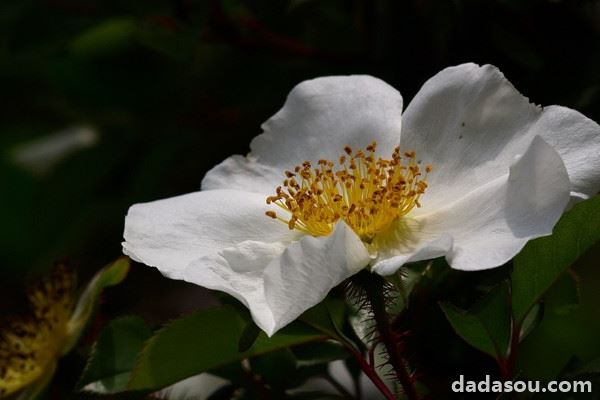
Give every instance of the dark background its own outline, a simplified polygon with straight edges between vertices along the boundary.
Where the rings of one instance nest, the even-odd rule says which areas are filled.
[[[600,115],[600,1],[501,0],[408,1],[328,0],[263,1],[121,0],[4,0],[0,1],[0,287],[0,313],[11,313],[22,305],[21,287],[25,278],[49,269],[55,261],[64,260],[79,269],[82,280],[119,255],[124,216],[130,204],[196,191],[206,170],[233,153],[246,154],[250,139],[260,133],[260,124],[281,107],[289,90],[300,81],[322,75],[364,73],[380,77],[401,91],[407,104],[427,78],[448,66],[470,61],[497,65],[523,94],[541,105],[558,104],[577,109],[598,122]],[[167,280],[149,268],[137,264],[123,286],[111,290],[101,313],[104,319],[131,312],[142,314],[152,325],[214,301],[208,292],[184,283]],[[66,154],[51,153],[23,161],[23,151],[42,139],[84,125],[93,131],[94,142]],[[461,347],[474,371],[489,362]],[[473,274],[459,282],[480,281],[494,275]],[[445,358],[450,369],[454,358]]]

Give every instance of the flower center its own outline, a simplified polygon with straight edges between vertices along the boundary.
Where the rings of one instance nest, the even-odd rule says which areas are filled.
[[[355,152],[348,146],[344,147],[345,154],[341,155],[336,166],[334,162],[327,160],[319,160],[315,168],[308,160],[291,171],[285,171],[285,179],[282,186],[276,187],[276,194],[266,199],[267,204],[275,204],[289,214],[288,218],[281,217],[274,211],[267,211],[265,215],[286,223],[291,230],[295,229],[314,236],[325,236],[331,233],[337,220],[343,220],[366,242],[371,242],[377,233],[387,229],[394,221],[410,212],[415,207],[420,207],[419,198],[427,189],[426,176],[433,168],[427,164],[424,176],[417,162],[415,151],[410,151],[402,154],[399,147],[395,148],[390,159],[374,158],[377,145],[374,141],[366,149]]]

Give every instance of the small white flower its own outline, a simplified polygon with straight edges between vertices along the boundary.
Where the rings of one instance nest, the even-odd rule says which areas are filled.
[[[229,293],[248,306],[256,323],[270,335],[322,300],[330,289],[366,266],[382,275],[392,274],[408,262],[444,256],[454,269],[479,270],[500,266],[515,256],[530,239],[549,234],[570,200],[574,202],[595,195],[600,187],[600,126],[576,111],[558,106],[542,108],[529,103],[494,66],[467,64],[445,69],[429,80],[402,114],[402,98],[398,91],[378,79],[367,76],[325,77],[303,82],[291,91],[283,108],[262,126],[264,132],[252,141],[250,155],[230,157],[207,173],[202,183],[202,191],[131,207],[126,218],[124,252],[136,260],[158,268],[164,275]]]
[[[202,373],[176,383],[154,394],[152,398],[159,400],[205,400],[218,390],[228,385],[228,381],[222,378],[206,373]],[[340,360],[329,363],[328,367],[329,375],[346,390],[351,393],[355,391],[355,386],[351,375],[343,361]],[[339,393],[330,383],[320,377],[316,377],[309,380],[299,387],[288,391],[289,394],[299,394],[318,391],[322,393],[326,393],[332,396]],[[359,379],[362,398],[372,399],[380,397],[380,392],[366,375],[360,374]]]
[[[227,385],[228,381],[224,379],[208,373],[202,373],[178,382],[156,393],[152,398],[168,400],[207,400],[213,393]]]

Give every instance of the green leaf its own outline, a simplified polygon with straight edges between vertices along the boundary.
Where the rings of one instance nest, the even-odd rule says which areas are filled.
[[[511,329],[510,310],[508,299],[508,284],[504,282],[495,288],[484,298],[467,311],[462,310],[449,303],[439,303],[448,320],[458,335],[475,348],[498,359],[505,357],[509,345]]]
[[[543,304],[536,304],[530,311],[527,315],[523,320],[521,324],[519,336],[519,342],[523,341],[535,328],[539,326],[543,319],[544,313],[544,308]]]
[[[426,262],[417,262],[404,266],[398,273],[384,278],[393,283],[399,293],[390,309],[391,314],[396,315],[403,311],[408,306],[410,297],[413,290],[421,280],[431,269],[434,261],[430,261]]]
[[[486,330],[484,325],[476,316],[458,308],[450,303],[440,303],[443,312],[457,334],[469,344],[481,351],[486,353],[494,357],[496,356],[496,351],[494,343]]]
[[[470,312],[474,313],[484,326],[495,346],[497,355],[499,357],[505,356],[509,346],[512,326],[511,321],[511,313],[509,295],[509,281],[505,281],[492,289],[489,294],[482,299],[471,308]]]
[[[515,319],[520,322],[525,318],[529,311],[541,298],[544,294],[563,273],[600,238],[600,195],[579,204],[565,214],[556,226],[552,236],[537,239],[529,243],[514,260],[514,269],[512,273],[512,306]]]
[[[105,288],[116,285],[122,282],[128,273],[130,265],[129,259],[125,257],[121,257],[101,270],[94,276],[80,296],[77,303],[74,311],[67,325],[67,340],[63,349],[63,355],[69,352],[78,341],[96,306],[100,295]]]
[[[251,370],[260,377],[272,388],[280,392],[293,383],[297,370],[297,364],[293,352],[288,348],[278,350],[254,357],[251,361]]]
[[[588,332],[575,308],[567,315],[554,313],[552,309],[547,309],[539,326],[519,345],[517,367],[521,374],[529,379],[551,380],[557,379],[577,353],[578,342],[586,344],[592,340],[597,341],[597,337],[591,337],[596,332]]]
[[[253,321],[249,321],[243,331],[239,340],[238,347],[238,351],[241,352],[247,351],[254,344],[260,333],[260,329]]]
[[[295,322],[289,325],[270,338],[261,332],[256,341],[248,351],[238,352],[238,342],[247,322],[231,305],[200,311],[173,322],[162,329],[148,341],[133,371],[129,389],[136,390],[157,390],[196,374],[218,368],[239,360],[313,341],[320,341],[326,338],[324,334],[301,322]]]
[[[193,59],[195,50],[199,48],[201,43],[197,40],[198,28],[193,28],[184,25],[180,26],[177,33],[171,31],[153,21],[149,21],[142,24],[138,27],[136,36],[137,42],[143,46],[151,49],[174,60],[184,62],[189,62]]]
[[[594,377],[600,376],[600,358],[598,359],[594,359],[575,371],[574,373],[570,374],[571,377],[588,376],[596,376]]]
[[[588,362],[600,356],[600,347],[597,342],[600,334],[600,322],[598,318],[597,307],[598,301],[596,296],[589,296],[597,292],[597,281],[589,281],[589,274],[580,282],[573,273],[562,274],[559,279],[544,296],[543,304],[544,314],[538,326],[520,343],[517,355],[517,368],[523,376],[532,379],[552,380],[560,378],[565,372],[574,370],[569,364],[574,360],[581,362]],[[586,296],[580,297],[578,288],[579,284],[586,284]],[[592,274],[596,275],[597,263],[588,266]]]
[[[145,341],[151,337],[152,331],[140,317],[131,316],[117,319],[112,321],[104,328],[95,344],[83,374],[78,384],[79,389],[91,383],[94,391],[104,393],[113,393],[124,390],[130,378],[132,369]]]
[[[311,343],[294,347],[292,350],[299,366],[308,366],[326,364],[338,360],[342,360],[348,358],[350,355],[346,349],[339,343],[331,341],[324,341],[326,342]]]
[[[102,22],[88,29],[73,39],[68,48],[75,54],[81,56],[100,56],[121,51],[133,43],[133,39],[136,31],[136,23],[133,19],[127,18],[113,18]]]
[[[332,338],[337,338],[339,334],[337,327],[342,326],[346,315],[346,306],[343,300],[338,299],[326,298],[324,301],[313,307],[302,314],[298,319],[309,325],[321,332]]]

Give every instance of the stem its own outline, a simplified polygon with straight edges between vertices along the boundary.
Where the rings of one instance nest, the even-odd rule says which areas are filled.
[[[512,379],[514,375],[514,371],[516,363],[517,352],[520,339],[522,321],[516,320],[514,315],[511,311],[510,317],[511,325],[511,334],[508,351],[505,357],[498,360],[500,371],[501,380],[507,381]],[[512,292],[509,298],[509,306],[512,310]]]
[[[384,279],[374,274],[368,273],[359,278],[368,300],[371,306],[378,333],[379,333],[379,339],[385,347],[389,357],[389,361],[394,369],[397,378],[401,384],[404,392],[409,400],[420,400],[413,380],[400,353],[389,319],[386,307],[384,289]]]
[[[375,346],[372,346],[368,351],[369,360],[369,364],[374,367],[375,367],[375,353],[374,355],[375,350]]]
[[[396,400],[395,396],[392,393],[381,379],[375,370],[364,358],[354,347],[350,346],[346,346],[347,348],[357,361],[361,369],[365,374],[385,397],[388,400]]]
[[[248,359],[243,359],[241,363],[242,368],[241,368],[251,387],[253,387],[262,399],[268,400],[273,399],[269,390],[265,385],[261,378],[257,376],[252,372],[249,361]]]
[[[328,373],[323,375],[323,379],[324,379],[330,384],[346,399],[354,399],[355,397],[345,389],[346,388],[342,385],[336,380]]]
[[[337,334],[336,338],[358,362],[359,366],[363,372],[372,382],[374,384],[387,400],[396,400],[395,396],[381,379],[377,373],[374,365],[367,362],[360,350],[338,329],[330,314],[330,321],[333,328]],[[358,399],[362,398],[360,387],[360,380],[355,380],[355,385]]]
[[[506,358],[499,360],[500,365],[500,374],[502,379],[506,381],[513,378],[516,361],[520,332],[520,325],[513,320],[512,323],[512,327],[509,350]]]

